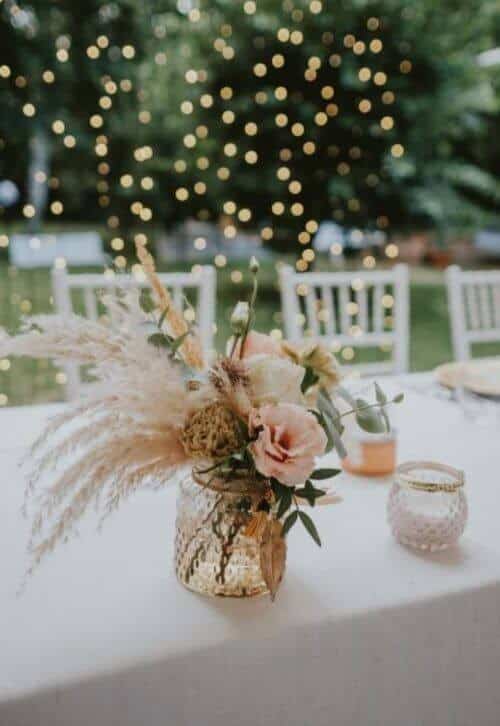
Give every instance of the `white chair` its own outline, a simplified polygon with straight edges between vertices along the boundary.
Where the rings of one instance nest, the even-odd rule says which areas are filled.
[[[196,291],[196,301],[192,300],[196,315],[196,322],[204,353],[210,357],[213,347],[216,300],[216,269],[208,265],[201,267],[199,272],[180,273],[159,273],[160,280],[171,292],[174,303],[180,308],[185,308],[185,295],[190,300],[192,292]],[[65,269],[52,269],[52,285],[55,308],[59,314],[71,314],[73,310],[72,291],[79,291],[83,296],[83,304],[86,316],[93,320],[98,320],[98,300],[97,293],[124,287],[143,289],[148,289],[148,283],[138,279],[131,275],[120,275],[119,279],[101,274],[68,274]],[[66,396],[70,399],[77,397],[81,391],[82,386],[81,371],[78,365],[68,364],[63,367],[66,374]]]
[[[306,340],[317,339],[332,343],[338,349],[343,347],[358,348],[388,348],[392,352],[390,361],[353,364],[352,368],[363,374],[403,373],[408,371],[409,329],[409,277],[407,265],[399,264],[389,270],[341,272],[321,272],[297,273],[291,266],[283,266],[280,271],[280,283],[284,328],[287,339],[296,343]]]
[[[465,361],[471,359],[471,346],[475,343],[500,342],[500,270],[464,271],[457,265],[452,265],[446,269],[446,277],[454,357],[458,361]]]

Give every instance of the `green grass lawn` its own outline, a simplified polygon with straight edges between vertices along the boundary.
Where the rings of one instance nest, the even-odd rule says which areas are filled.
[[[415,270],[412,274],[411,299],[411,370],[418,371],[431,369],[437,365],[452,358],[446,294],[441,273],[430,271]],[[10,330],[16,329],[23,312],[47,312],[51,310],[50,276],[48,270],[17,271],[10,269],[6,263],[0,262],[0,326]],[[63,391],[57,380],[57,371],[52,364],[46,361],[14,360],[0,362],[0,403],[13,405],[61,399]],[[235,303],[248,295],[248,284],[245,280],[245,263],[218,270],[218,324],[217,343],[220,350],[228,336],[230,313]],[[281,327],[280,302],[274,265],[267,263],[262,266],[256,328],[263,331]],[[478,353],[485,355],[500,353],[500,346],[484,346]],[[236,270],[243,272],[243,282],[232,282],[231,273]]]

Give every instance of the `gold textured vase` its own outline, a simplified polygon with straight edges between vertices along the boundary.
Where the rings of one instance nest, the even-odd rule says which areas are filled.
[[[177,505],[175,549],[175,566],[177,577],[184,586],[193,591],[209,596],[250,597],[266,593],[268,589],[262,577],[259,544],[256,539],[245,535],[245,530],[262,501],[263,494],[252,481],[242,478],[230,480],[218,479],[205,480],[195,475],[189,475],[181,482]]]

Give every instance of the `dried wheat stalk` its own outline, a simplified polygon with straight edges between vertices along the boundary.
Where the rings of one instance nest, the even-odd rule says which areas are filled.
[[[177,310],[168,291],[162,284],[156,272],[155,261],[142,242],[136,242],[137,256],[151,285],[156,301],[161,313],[165,315],[165,320],[173,337],[179,337],[188,333],[189,327],[181,311]],[[197,369],[203,369],[204,365],[201,343],[198,336],[189,334],[181,346],[180,351],[186,363],[190,366]]]

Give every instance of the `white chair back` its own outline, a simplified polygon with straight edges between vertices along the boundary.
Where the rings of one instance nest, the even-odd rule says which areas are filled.
[[[465,361],[471,359],[471,348],[473,343],[500,342],[500,270],[464,271],[457,265],[452,265],[446,269],[446,277],[454,356],[456,361]]]
[[[213,349],[213,342],[216,306],[216,275],[214,266],[201,266],[200,272],[180,273],[159,273],[160,281],[170,290],[175,305],[181,309],[185,307],[186,297],[191,300],[193,290],[196,294],[196,301],[192,300],[196,316],[196,323],[205,355],[210,356]],[[141,289],[148,289],[148,283],[129,275],[120,275],[119,279],[101,274],[69,274],[63,269],[53,269],[52,274],[52,285],[55,308],[58,313],[65,315],[73,313],[72,291],[79,291],[83,296],[83,305],[86,317],[92,320],[98,320],[98,293],[125,287]],[[81,394],[82,384],[81,370],[78,365],[68,364],[63,367],[66,374],[66,395],[69,400]]]
[[[283,266],[280,271],[280,284],[285,335],[292,342],[315,339],[323,340],[333,345],[335,350],[343,347],[358,348],[389,348],[391,353],[391,361],[352,364],[352,368],[363,374],[402,373],[408,371],[409,329],[409,278],[407,265],[399,264],[389,270],[341,272],[321,272],[297,273],[291,266]]]

